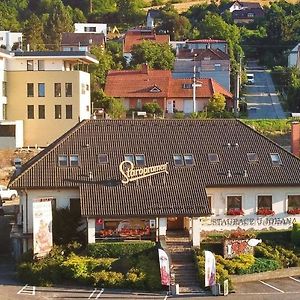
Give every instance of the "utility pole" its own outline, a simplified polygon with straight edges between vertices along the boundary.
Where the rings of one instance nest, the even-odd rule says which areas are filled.
[[[192,85],[193,91],[193,111],[195,114],[196,110],[196,87],[200,87],[203,85],[201,84],[197,84],[196,81],[196,70],[195,59],[197,55],[197,54],[194,55],[194,59],[193,76],[193,81]]]
[[[239,64],[238,69],[236,73],[235,82],[235,86],[234,103],[234,116],[237,117],[239,116],[239,104],[240,92],[241,74],[241,58],[239,55]]]

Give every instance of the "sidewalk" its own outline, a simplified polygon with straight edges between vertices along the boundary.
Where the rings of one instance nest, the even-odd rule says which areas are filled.
[[[280,269],[273,271],[249,274],[241,275],[231,275],[231,279],[233,284],[235,283],[239,283],[255,281],[264,280],[275,278],[283,278],[293,276],[300,276],[300,267],[292,267],[290,268]]]

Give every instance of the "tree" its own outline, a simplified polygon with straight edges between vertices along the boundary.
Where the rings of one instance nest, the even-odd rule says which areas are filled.
[[[140,44],[134,45],[131,53],[132,55],[132,59],[130,64],[134,67],[140,64],[147,63],[149,67],[154,69],[171,70],[173,67],[175,59],[175,56],[171,48],[168,44],[160,44],[150,41],[144,41]]]
[[[158,103],[154,102],[148,102],[150,103],[145,103],[143,106],[143,110],[152,115],[161,115],[163,112],[162,108],[160,107]]]
[[[23,32],[25,45],[28,44],[30,45],[30,49],[31,49],[35,51],[39,50],[43,50],[46,48],[45,47],[43,39],[43,35],[44,31],[43,24],[38,17],[34,14],[32,14],[29,19],[25,24],[25,26]]]
[[[223,112],[226,106],[226,100],[224,95],[217,93],[210,98],[210,99],[207,106],[207,111],[211,113],[218,113]]]
[[[116,0],[117,11],[117,15],[119,23],[128,23],[137,25],[141,23],[143,20],[146,14],[146,12],[141,9],[145,5],[143,1],[141,0]]]
[[[61,1],[62,0],[57,0],[53,3],[49,16],[48,21],[46,25],[47,34],[46,38],[47,42],[47,48],[53,50],[59,50],[60,48],[61,40],[62,36],[61,38],[63,32],[71,32],[73,31],[72,18],[69,13],[67,9],[66,9]]]
[[[13,7],[1,1],[0,4],[0,30],[4,30],[17,31],[20,29],[20,25],[18,19],[18,11]]]

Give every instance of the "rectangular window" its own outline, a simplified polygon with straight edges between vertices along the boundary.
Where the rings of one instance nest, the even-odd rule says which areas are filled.
[[[45,83],[38,83],[38,97],[45,97]]]
[[[289,195],[288,198],[288,211],[297,210],[299,210],[298,214],[300,211],[300,195]]]
[[[85,94],[85,90],[86,92],[85,87],[86,87],[85,84],[82,83],[81,86],[81,94]]]
[[[137,99],[136,105],[136,109],[140,110],[141,108],[142,110],[142,100],[141,99]]]
[[[27,60],[27,71],[33,71],[34,70],[33,65],[33,60]]]
[[[3,97],[7,97],[7,83],[8,82],[4,81],[2,83],[2,95]]]
[[[214,153],[208,153],[208,158],[210,163],[217,163],[219,162],[219,158],[218,154]]]
[[[89,86],[90,85],[86,84],[86,91],[89,91]]]
[[[45,69],[45,64],[44,60],[38,60],[38,70],[40,71],[44,71]]]
[[[70,158],[70,166],[78,166],[79,164],[79,159],[78,155],[70,155],[69,160]]]
[[[108,155],[106,154],[98,154],[98,163],[101,164],[107,164],[108,162]]]
[[[27,118],[30,119],[34,119],[34,105],[27,105]]]
[[[242,196],[227,196],[227,211],[234,210],[234,211],[238,211],[242,210]]]
[[[247,153],[248,160],[250,163],[254,163],[258,161],[258,157],[257,153]]]
[[[258,196],[258,200],[257,207],[258,205],[258,210],[263,209],[272,210],[272,196],[270,195],[260,195]]]
[[[81,215],[80,200],[79,198],[73,198],[75,199],[70,199],[70,213],[74,216],[79,217]]]
[[[68,97],[72,97],[72,83],[65,83],[65,96]]]
[[[280,156],[278,153],[271,153],[270,155],[272,163],[274,164],[272,165],[280,165],[282,164]]]
[[[39,119],[45,119],[45,105],[39,105],[38,108],[38,115]]]
[[[174,154],[176,155],[173,155],[174,165],[177,166],[183,166],[183,160],[182,155],[178,154]]]
[[[194,158],[192,154],[185,154],[184,156],[183,154],[185,165],[187,166],[191,166],[195,165]]]
[[[59,155],[58,158],[58,165],[61,166],[68,166],[68,156],[66,155]]]
[[[135,156],[136,166],[144,166],[145,164],[145,159],[144,154],[138,154],[136,155]]]
[[[66,105],[66,119],[72,119],[72,105]]]
[[[55,119],[61,119],[62,118],[61,113],[61,105],[55,105]]]
[[[134,165],[134,155],[132,154],[125,154],[124,156],[124,160],[127,161],[129,161],[133,163]]]
[[[57,97],[61,97],[61,83],[54,83],[54,96]]]
[[[34,97],[34,84],[32,83],[27,83],[27,97]]]

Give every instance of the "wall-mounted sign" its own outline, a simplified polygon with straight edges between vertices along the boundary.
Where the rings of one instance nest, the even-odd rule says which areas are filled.
[[[135,168],[134,164],[132,162],[128,161],[124,161],[119,165],[119,169],[124,178],[122,181],[123,184],[127,184],[129,182],[133,181],[158,174],[163,173],[164,173],[168,174],[167,167],[168,167],[168,163],[167,163],[160,165],[153,166],[141,168]]]

